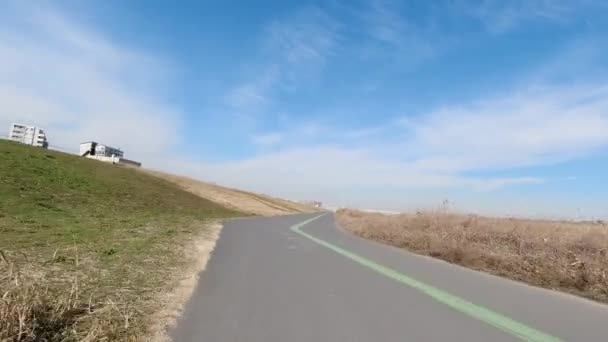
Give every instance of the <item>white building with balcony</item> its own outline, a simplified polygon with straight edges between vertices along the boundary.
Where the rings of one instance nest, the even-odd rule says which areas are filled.
[[[92,141],[88,142],[84,142],[80,144],[80,155],[84,156],[112,157],[113,156],[119,158],[123,157],[124,153],[122,150]]]
[[[140,167],[141,163],[124,158],[124,153],[122,150],[92,141],[88,142],[84,142],[80,144],[80,156],[114,164],[117,164],[125,166]]]
[[[44,130],[38,127],[34,126],[29,126],[21,124],[13,123],[10,130],[9,136],[9,140],[15,141],[21,143],[38,147],[48,148],[48,141]]]

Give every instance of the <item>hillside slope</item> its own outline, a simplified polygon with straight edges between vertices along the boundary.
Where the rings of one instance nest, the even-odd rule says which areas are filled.
[[[196,180],[187,177],[172,175],[156,171],[144,170],[146,172],[179,185],[183,189],[190,192],[219,204],[223,206],[254,215],[271,216],[301,213],[305,213],[318,211],[319,209],[303,204],[281,199],[275,198],[265,195],[248,192],[229,188]]]
[[[160,298],[173,290],[182,278],[192,274],[183,274],[198,256],[189,254],[193,241],[209,241],[217,236],[217,219],[246,215],[187,192],[166,181],[137,171],[74,156],[0,140],[0,301],[0,340],[133,340],[147,334],[152,314],[159,309]],[[25,318],[24,325],[19,323],[19,318]]]

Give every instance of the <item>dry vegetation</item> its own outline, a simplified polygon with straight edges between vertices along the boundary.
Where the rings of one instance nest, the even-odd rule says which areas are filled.
[[[535,285],[567,292],[602,302],[608,302],[608,225],[602,222],[575,223],[576,222],[491,218],[469,215],[452,214],[444,211],[394,215],[388,215],[347,210],[339,210],[337,216],[339,224],[346,229],[360,236],[478,270],[484,271]]]
[[[185,190],[190,192],[226,207],[236,210],[254,215],[271,216],[313,212],[319,210],[306,205],[282,199],[275,198],[265,195],[242,191],[204,182],[181,176],[171,175],[156,171],[144,170],[143,171],[169,181],[176,184]]]
[[[123,302],[117,302],[117,297],[107,297],[105,301],[101,301],[92,294],[87,298],[80,287],[78,276],[66,275],[63,280],[48,281],[48,271],[36,263],[25,262],[19,267],[3,252],[3,264],[0,268],[0,283],[2,287],[2,302],[0,302],[0,341],[93,341],[117,338],[122,335],[125,339],[129,339],[123,332],[128,331],[131,317],[135,310],[132,306]]]
[[[168,256],[152,255],[149,259],[156,259],[152,267],[136,263],[127,268],[138,275],[116,279],[108,267],[90,260],[83,265],[77,259],[77,252],[73,251],[76,258],[70,267],[52,265],[63,257],[54,256],[45,263],[24,259],[26,254],[13,253],[12,257],[0,250],[1,261],[0,270],[0,341],[148,341],[163,342],[169,340],[165,329],[173,324],[194,289],[198,273],[203,270],[219,235],[220,223],[205,224],[205,233],[192,235],[190,241],[184,241],[183,245],[170,244],[166,246],[181,251]],[[132,287],[122,283],[147,274],[148,279]],[[97,272],[107,274],[107,279],[100,284],[99,279],[92,279]]]
[[[217,223],[224,218],[244,215],[180,189],[167,181],[141,173],[96,161],[0,140],[0,341],[149,341],[151,335],[161,335],[165,320],[169,322],[179,308],[175,303],[183,301],[193,283],[192,278],[217,236]]]

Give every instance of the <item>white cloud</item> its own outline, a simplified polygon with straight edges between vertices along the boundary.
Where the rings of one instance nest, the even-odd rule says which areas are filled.
[[[495,170],[559,162],[582,156],[608,144],[608,84],[593,85],[563,86],[535,88],[503,98],[488,100],[464,107],[446,108],[429,114],[409,125],[413,138],[409,143],[424,152],[428,156],[417,163],[425,167],[446,170],[454,172],[473,170]]]
[[[178,141],[179,113],[162,101],[157,93],[151,92],[158,77],[162,77],[167,65],[154,57],[119,46],[91,30],[76,24],[70,19],[54,9],[32,5],[16,5],[0,16],[5,19],[12,13],[17,20],[5,21],[0,27],[0,123],[4,126],[13,121],[42,126],[49,133],[51,145],[77,151],[79,141],[96,140],[125,149],[127,157],[143,158],[167,151]]]
[[[364,130],[316,124],[311,126],[323,130],[323,134],[304,135],[305,123],[294,123],[294,128],[261,137],[259,142],[271,142],[277,148],[246,159],[216,163],[194,164],[187,162],[177,164],[184,173],[217,182],[292,198],[317,198],[337,205],[344,204],[368,207],[398,208],[399,203],[423,207],[440,201],[444,196],[467,204],[466,210],[476,210],[470,198],[459,199],[458,191],[485,193],[513,186],[530,186],[564,181],[533,174],[518,176],[492,176],[493,172],[500,172],[532,166],[551,165],[586,156],[608,146],[608,84],[580,84],[564,86],[539,86],[466,105],[456,105],[416,116],[392,121]],[[525,211],[513,201],[508,208],[520,208],[503,214],[534,214],[534,206]],[[394,198],[396,193],[401,193],[403,198],[392,205],[386,198]],[[366,137],[368,143],[352,145],[352,140]],[[485,212],[500,213],[500,209],[487,207]],[[542,213],[552,213],[549,205]],[[433,193],[433,196],[422,195],[424,191]],[[381,193],[380,198],[369,193]],[[566,205],[562,203],[559,210],[563,210]],[[343,194],[357,193],[350,197]]]
[[[400,161],[396,158],[390,159],[376,157],[373,150],[352,149],[326,146],[295,148],[267,154],[251,159],[215,164],[185,167],[191,174],[201,172],[204,177],[220,182],[275,193],[292,194],[313,190],[373,187],[424,188],[442,188],[463,187],[483,191],[489,191],[512,185],[542,183],[543,179],[536,177],[484,177],[468,178],[459,174],[420,166],[414,162]]]

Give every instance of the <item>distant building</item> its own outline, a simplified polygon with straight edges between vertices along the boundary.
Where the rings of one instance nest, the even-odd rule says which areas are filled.
[[[318,201],[301,201],[302,205],[303,204],[317,208],[322,208],[322,202]]]
[[[88,142],[84,142],[80,144],[80,156],[120,165],[137,167],[141,167],[141,163],[124,158],[124,153],[122,150],[92,141]]]
[[[38,127],[14,123],[11,127],[9,135],[9,140],[15,141],[21,143],[38,147],[48,148],[48,141],[44,130]]]
[[[117,148],[112,147],[105,145],[97,143],[97,142],[92,141],[90,142],[84,142],[80,144],[80,156],[91,156],[110,157],[114,156],[119,158],[124,156],[124,152]]]

